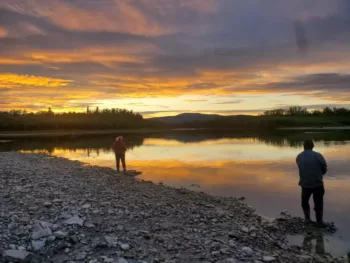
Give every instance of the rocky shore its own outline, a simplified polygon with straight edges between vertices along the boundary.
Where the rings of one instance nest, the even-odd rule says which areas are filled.
[[[240,199],[216,197],[183,189],[178,189],[137,180],[132,177],[117,175],[113,169],[87,166],[79,162],[42,154],[27,154],[15,152],[1,152],[0,157],[0,262],[85,262],[89,263],[106,262],[122,263],[163,262],[173,263],[184,262],[214,262],[223,263],[254,262],[344,262],[329,255],[317,255],[304,251],[299,247],[288,247],[286,243],[286,233],[300,222],[285,215],[273,221],[259,216]]]

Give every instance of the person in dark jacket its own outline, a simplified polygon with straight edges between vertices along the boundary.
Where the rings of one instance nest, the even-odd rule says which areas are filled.
[[[306,140],[304,143],[304,151],[297,156],[296,160],[299,170],[299,178],[300,176],[299,184],[302,189],[302,207],[304,212],[305,218],[305,222],[311,222],[310,215],[310,211],[309,200],[312,194],[314,203],[314,208],[316,216],[317,223],[319,227],[324,227],[325,225],[323,221],[323,199],[325,192],[323,178],[327,171],[327,166],[326,162],[324,158],[320,153],[313,151],[314,145],[313,140]]]
[[[120,170],[120,160],[122,163],[123,171],[126,172],[126,168],[125,155],[126,150],[127,150],[125,142],[123,137],[122,136],[118,136],[111,147],[115,154],[116,164],[116,168],[118,173]]]

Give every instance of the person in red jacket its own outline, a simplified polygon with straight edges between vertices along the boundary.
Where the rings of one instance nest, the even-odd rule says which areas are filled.
[[[126,172],[126,164],[125,159],[126,145],[123,137],[122,136],[118,136],[111,147],[115,154],[116,162],[116,168],[118,173],[120,170],[120,160],[122,163],[123,171]]]

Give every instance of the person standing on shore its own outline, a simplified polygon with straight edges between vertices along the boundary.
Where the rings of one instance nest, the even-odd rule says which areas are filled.
[[[116,165],[117,172],[120,172],[120,161],[121,161],[124,173],[125,171],[126,173],[126,169],[125,154],[126,150],[127,150],[125,142],[123,136],[118,136],[111,147],[114,153],[115,153]]]
[[[313,140],[305,140],[304,145],[304,151],[299,154],[296,159],[297,164],[299,169],[299,174],[300,178],[299,183],[302,189],[302,207],[304,212],[306,224],[311,222],[310,213],[309,199],[313,194],[314,208],[316,216],[317,226],[321,227],[325,226],[323,219],[323,199],[325,192],[323,178],[327,171],[327,166],[326,162],[324,158],[320,153],[313,151],[314,145]]]

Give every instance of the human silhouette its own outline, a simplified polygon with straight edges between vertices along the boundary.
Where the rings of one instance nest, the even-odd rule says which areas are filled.
[[[117,172],[120,172],[120,160],[122,163],[123,171],[126,172],[126,168],[125,153],[127,149],[126,146],[123,136],[118,136],[111,147],[115,154]]]
[[[304,151],[297,156],[296,160],[299,170],[299,174],[300,178],[299,183],[302,189],[302,207],[304,212],[306,224],[311,222],[309,200],[312,194],[314,203],[314,208],[318,227],[325,227],[323,220],[323,199],[325,191],[324,189],[323,176],[327,171],[327,166],[326,162],[324,158],[320,153],[313,151],[314,145],[313,140],[306,140],[304,143]]]

